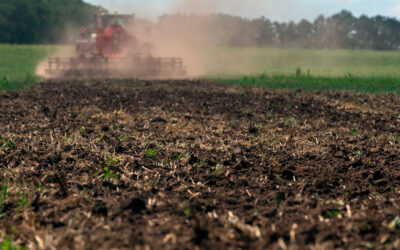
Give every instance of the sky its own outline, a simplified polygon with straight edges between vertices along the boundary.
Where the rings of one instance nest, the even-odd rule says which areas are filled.
[[[321,14],[328,16],[339,12],[344,9],[351,11],[354,15],[358,16],[364,14],[369,16],[378,15],[383,15],[393,17],[400,19],[400,0],[84,0],[95,5],[100,5],[111,11],[117,11],[121,13],[134,13],[138,16],[156,18],[162,14],[174,12],[202,13],[209,12],[218,12],[236,15],[249,18],[254,18],[264,16],[274,21],[298,21],[304,18],[310,20],[314,19]]]

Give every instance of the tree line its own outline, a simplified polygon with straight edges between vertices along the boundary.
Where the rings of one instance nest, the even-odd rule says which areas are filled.
[[[86,3],[81,0],[0,0],[0,43],[23,44],[52,43],[61,42],[64,38],[66,31],[69,27],[78,27],[84,24],[91,22],[92,18],[98,7]]]
[[[312,22],[306,20],[302,20],[298,22],[274,22],[264,17],[253,19],[247,19],[235,16],[220,14],[204,16],[187,15],[181,14],[167,15],[160,18],[160,24],[169,24],[165,27],[174,27],[174,22],[179,29],[171,29],[171,32],[191,33],[195,37],[204,35],[203,30],[207,30],[207,34],[213,34],[213,39],[219,44],[225,46],[243,47],[252,46],[266,47],[289,48],[332,49],[363,49],[386,50],[395,50],[400,49],[400,23],[397,19],[378,15],[379,16],[370,17],[363,15],[359,17],[355,17],[351,12],[343,10],[341,12],[328,17],[321,15]]]
[[[364,15],[356,18],[351,12],[343,10],[341,12],[328,17],[321,15],[313,21],[303,20],[296,22],[275,22],[263,17],[255,19],[250,19],[224,14],[201,15],[174,14],[161,16],[156,26],[166,26],[166,32],[174,33],[178,36],[184,34],[190,34],[192,38],[211,35],[214,43],[224,46],[245,47],[252,46],[285,48],[354,49],[396,50],[400,48],[400,21],[395,18],[380,16],[369,17]],[[93,16],[98,8],[81,0],[0,0],[0,43],[25,44],[50,43],[62,42],[69,27],[71,27],[71,33],[77,33],[78,26],[92,24]]]

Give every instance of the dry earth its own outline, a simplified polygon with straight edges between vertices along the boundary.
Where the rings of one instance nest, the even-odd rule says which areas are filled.
[[[4,178],[1,191],[7,186],[7,196],[3,191],[0,200],[2,238],[9,237],[16,243],[32,248],[52,249],[73,248],[86,249],[135,248],[167,249],[235,249],[240,248],[269,249],[400,248],[400,143],[400,98],[396,95],[373,95],[333,92],[311,93],[227,85],[204,81],[171,81],[97,80],[93,81],[47,81],[33,85],[28,91],[0,93],[0,147],[0,176]]]

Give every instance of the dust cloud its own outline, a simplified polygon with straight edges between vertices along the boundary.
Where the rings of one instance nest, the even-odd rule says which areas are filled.
[[[226,35],[220,27],[215,33],[215,18],[217,13],[222,13],[226,10],[233,12],[251,13],[272,8],[271,1],[261,0],[173,0],[169,5],[164,15],[155,20],[155,19],[148,14],[152,6],[150,2],[147,9],[145,3],[141,3],[137,7],[132,2],[126,10],[124,14],[134,14],[138,17],[132,26],[127,28],[137,39],[138,42],[145,44],[151,44],[152,49],[151,55],[155,57],[175,57],[182,58],[187,70],[187,77],[198,77],[212,74],[211,72],[221,71],[228,72],[234,69],[240,70],[240,74],[244,74],[252,72],[250,65],[252,65],[252,58],[241,57],[240,60],[223,58],[216,55],[223,40],[229,35],[227,30]],[[39,64],[37,70],[37,74],[44,76],[47,65],[47,60]],[[65,38],[66,43],[71,44],[70,37],[75,37],[79,30],[75,28],[75,32],[69,29]],[[70,50],[58,50],[55,56],[71,56]],[[233,22],[225,27],[228,29],[235,29]],[[214,68],[218,64],[218,71]],[[246,39],[255,39],[248,36]],[[139,10],[147,10],[142,12]]]
[[[228,36],[228,32],[215,32],[215,14],[222,13],[227,10],[231,12],[249,12],[270,8],[269,1],[261,0],[173,0],[167,9],[167,13],[154,23],[151,28],[151,35],[150,42],[155,45],[154,55],[164,57],[182,57],[187,68],[188,77],[195,77],[208,75],[217,70],[213,68],[218,61],[223,61],[223,65],[218,65],[219,70],[227,72],[234,68],[241,68],[242,73],[248,73],[243,69],[248,68],[250,58],[242,58],[243,62],[225,60],[212,53],[219,50],[217,49],[222,41]],[[144,13],[135,13],[142,17]],[[242,67],[239,65],[243,63]]]

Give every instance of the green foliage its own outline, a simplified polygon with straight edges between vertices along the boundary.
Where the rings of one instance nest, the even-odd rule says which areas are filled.
[[[235,84],[241,84],[255,86],[264,86],[273,89],[289,89],[309,91],[327,91],[329,90],[346,91],[368,93],[395,93],[400,94],[400,76],[396,77],[356,77],[351,80],[346,77],[322,77],[304,76],[300,77],[287,75],[277,75],[262,79],[257,76],[252,76],[251,80],[243,81],[243,78],[227,78],[223,79],[219,78],[218,80],[223,82]]]
[[[7,202],[8,194],[8,182],[6,177],[4,177],[3,180],[3,182],[0,187],[0,209],[2,209],[6,203]]]
[[[357,130],[353,128],[353,129],[350,130],[350,135],[352,136],[356,136],[357,134]]]
[[[0,31],[1,29],[0,40],[1,43],[17,43],[21,44],[44,43],[53,43],[61,40],[68,25],[77,27],[89,23],[97,9],[97,7],[85,3],[81,0],[70,1],[60,0],[37,0],[33,1],[29,0],[20,0],[6,1],[4,0],[0,2]]]
[[[296,70],[295,74],[297,78],[301,77],[302,73],[302,71],[300,67],[299,66]]]
[[[45,59],[62,47],[52,46],[22,45],[8,45],[4,44],[0,46],[0,91],[21,89],[38,80],[40,78],[35,75],[37,64]],[[69,47],[64,46],[63,49],[69,49]]]
[[[215,175],[213,174],[217,175],[222,173],[223,172],[223,168],[222,166],[218,166],[217,164],[217,166],[213,168],[208,171],[210,175]]]
[[[185,214],[189,215],[192,214],[193,210],[191,207],[187,207],[185,210]]]
[[[205,163],[203,159],[200,159],[199,162],[194,165],[195,167],[199,169],[200,168],[205,164],[203,163]]]
[[[148,158],[156,158],[158,153],[156,149],[147,149],[146,156]]]
[[[122,160],[121,157],[118,157],[114,158],[108,157],[106,161],[106,165],[109,166],[115,166],[120,164]]]
[[[363,153],[361,150],[356,150],[355,153],[356,156],[361,157],[362,157]]]
[[[398,142],[398,138],[395,134],[391,134],[389,140],[390,138],[390,143],[393,144],[394,144]]]
[[[204,54],[207,73],[204,77],[234,84],[242,84],[260,86],[276,89],[291,89],[309,91],[334,90],[353,91],[371,93],[381,93],[394,92],[400,94],[400,51],[387,52],[362,50],[357,51],[341,50],[314,50],[292,49],[250,48],[220,48],[203,48],[199,53]],[[24,88],[39,78],[34,75],[38,63],[44,60],[59,49],[73,51],[71,46],[56,46],[0,45],[0,76],[7,76],[8,86],[0,88],[0,90],[14,90]],[[310,71],[309,75],[303,73],[298,77],[295,73],[299,65],[304,72]],[[105,142],[109,138],[103,138],[99,143]],[[233,65],[232,62],[244,62],[247,64],[238,63]],[[120,140],[125,140],[122,136]]]
[[[291,125],[295,124],[295,119],[293,118],[289,118],[285,120],[285,125]]]
[[[9,85],[9,78],[7,76],[3,76],[2,78],[1,76],[0,83],[0,89],[7,89]]]
[[[103,175],[103,179],[108,182],[111,182],[112,183],[121,178],[120,174],[112,172],[109,167],[104,167],[103,171],[104,171]]]
[[[330,217],[338,216],[341,215],[341,211],[336,209],[330,209],[325,211],[325,216]]]
[[[87,136],[87,132],[85,128],[81,128],[79,132],[81,133],[79,134],[83,137],[86,137]]]
[[[17,206],[19,211],[23,211],[28,205],[29,204],[27,194],[25,194],[20,191],[21,192],[18,192]]]
[[[400,94],[400,71],[397,70],[400,65],[400,52],[359,51],[339,50],[320,50],[249,48],[234,49],[230,48],[216,48],[203,51],[209,59],[206,64],[209,70],[208,77],[217,80],[233,84],[241,84],[255,86],[263,86],[274,89],[291,89],[309,91],[334,90],[353,91],[371,93],[378,93],[395,92]],[[245,64],[233,64],[229,62],[241,62],[243,61],[249,62]],[[310,73],[302,74],[300,69],[307,69]]]
[[[185,155],[181,153],[178,154],[178,155],[173,158],[176,160],[181,160],[185,158]]]
[[[73,137],[64,137],[60,140],[65,143],[70,143],[75,141],[75,138]]]
[[[212,48],[200,48],[199,53],[203,54],[208,77],[212,78],[233,79],[237,81],[251,85],[263,85],[269,82],[274,82],[278,85],[283,84],[291,84],[306,83],[321,84],[320,88],[327,88],[324,86],[333,84],[339,80],[339,84],[343,83],[347,85],[368,84],[373,80],[373,84],[377,84],[376,88],[386,84],[390,81],[395,81],[390,83],[395,85],[399,85],[400,71],[397,70],[400,66],[400,51],[392,51],[388,52],[384,51],[360,50],[337,50],[339,49],[326,50],[259,48],[255,47],[243,48],[216,47]],[[297,77],[295,71],[300,67],[304,73]],[[362,82],[367,79],[366,83]]]
[[[5,237],[5,239],[1,242],[0,243],[0,250],[24,250],[28,248],[19,245],[13,242],[10,237]]]
[[[389,228],[394,229],[400,229],[400,217],[398,216],[397,216],[390,222],[389,227]]]
[[[126,135],[122,134],[119,136],[119,140],[121,143],[126,142]]]
[[[109,157],[108,157],[106,161],[106,166],[102,169],[104,170],[99,172],[103,172],[103,180],[110,183],[114,183],[119,179],[121,178],[120,174],[114,172],[109,168],[112,166],[117,166],[121,164],[122,160],[120,157],[113,158]]]
[[[0,146],[2,143],[2,146],[0,148],[3,149],[12,150],[16,148],[16,145],[14,141],[12,140],[7,141],[5,140],[0,140]]]

